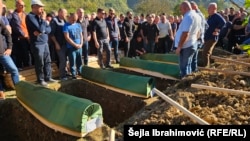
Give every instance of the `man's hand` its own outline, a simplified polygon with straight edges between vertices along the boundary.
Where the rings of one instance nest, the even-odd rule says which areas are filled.
[[[61,49],[59,44],[57,42],[55,45],[55,49],[58,51]]]
[[[4,55],[11,55],[12,50],[11,49],[7,49],[4,53]]]
[[[35,31],[32,33],[36,36],[39,36],[41,33],[37,31]]]
[[[181,48],[178,47],[175,51],[176,54],[179,55],[180,55]]]
[[[95,42],[95,47],[98,49],[100,46],[98,42]]]

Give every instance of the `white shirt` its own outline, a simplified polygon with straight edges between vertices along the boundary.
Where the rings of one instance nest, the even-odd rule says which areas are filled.
[[[167,20],[165,23],[161,23],[163,22],[158,23],[159,31],[159,38],[163,38],[167,36],[168,34],[169,36],[169,31],[171,28],[171,26],[169,22]]]
[[[183,17],[183,19],[179,26],[179,27],[176,33],[175,40],[175,46],[178,47],[181,36],[183,32],[189,32],[189,34],[188,38],[184,44],[182,48],[187,48],[193,45],[197,42],[197,35],[201,28],[201,18],[194,10],[190,10],[190,11],[185,13]]]

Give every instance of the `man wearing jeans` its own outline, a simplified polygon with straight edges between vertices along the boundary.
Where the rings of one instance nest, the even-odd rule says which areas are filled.
[[[118,63],[120,62],[118,54],[118,49],[120,37],[120,33],[118,25],[118,20],[115,15],[115,10],[111,8],[110,10],[109,8],[109,16],[104,20],[106,20],[109,31],[110,39],[110,47],[113,47],[114,49],[114,56],[117,64]]]
[[[179,60],[180,74],[181,78],[182,78],[191,73],[192,73],[191,62],[192,64],[192,59],[194,54],[197,49],[197,40],[199,36],[201,25],[201,19],[199,15],[192,10],[191,5],[188,1],[185,1],[181,3],[180,8],[181,12],[183,15],[183,19],[178,28],[175,39],[175,44],[177,48],[176,50],[176,54],[179,55]]]
[[[77,23],[79,23],[80,24],[82,28],[83,44],[82,49],[83,61],[84,65],[88,66],[88,62],[89,46],[89,42],[91,38],[90,27],[91,27],[89,23],[89,20],[84,17],[84,10],[83,8],[79,8],[78,10],[77,8],[77,12],[78,18]]]
[[[97,12],[97,16],[93,22],[92,28],[94,43],[95,41],[95,45],[98,51],[98,62],[100,66],[100,68],[104,69],[105,68],[113,68],[111,65],[111,56],[110,58],[111,53],[111,49],[109,45],[109,40],[110,40],[108,28],[106,22],[104,18],[105,18],[105,11],[102,9],[98,8]],[[106,52],[106,61],[104,65],[103,58],[103,54],[102,56],[103,50],[104,48]]]
[[[17,84],[19,81],[19,74],[18,70],[11,57],[10,56],[12,49],[12,44],[13,46],[11,35],[10,33],[2,21],[1,19],[0,21],[0,33],[1,38],[0,43],[0,63],[6,68],[7,72],[10,72],[11,74],[12,80],[14,84]],[[5,99],[5,94],[3,92],[3,88],[1,82],[0,85],[0,99]],[[4,36],[6,40],[5,40],[7,45],[7,49],[5,49],[3,39],[2,41],[2,36]],[[2,8],[2,0],[0,0],[0,9],[3,9]],[[0,11],[1,14],[1,10]]]

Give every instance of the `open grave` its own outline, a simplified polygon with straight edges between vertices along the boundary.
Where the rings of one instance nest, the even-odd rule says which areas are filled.
[[[135,115],[137,112],[147,105],[152,102],[149,98],[143,98],[130,96],[125,94],[121,92],[113,91],[104,87],[95,84],[80,78],[76,80],[71,80],[65,81],[60,83],[50,84],[49,88],[53,90],[61,92],[81,98],[88,99],[101,105],[103,112],[103,120],[104,124],[103,127],[97,129],[91,132],[82,138],[71,136],[54,130],[44,125],[23,107],[14,96],[13,98],[9,98],[3,101],[0,101],[0,137],[2,141],[28,141],[41,140],[52,141],[57,140],[64,141],[87,140],[97,140],[95,141],[104,140],[108,140],[110,137],[110,129],[119,126],[119,125]],[[171,84],[162,78],[161,83],[165,86],[171,86]],[[142,74],[130,72],[123,69],[123,73],[132,74],[142,75]],[[15,92],[12,93],[15,95]]]

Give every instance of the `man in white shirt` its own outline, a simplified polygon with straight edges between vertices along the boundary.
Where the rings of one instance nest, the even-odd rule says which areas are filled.
[[[183,19],[178,28],[175,38],[176,54],[179,55],[179,60],[180,74],[181,78],[182,78],[191,73],[192,73],[191,62],[192,64],[192,59],[194,54],[197,49],[197,40],[199,36],[200,32],[201,24],[201,19],[199,15],[192,10],[191,5],[188,1],[185,1],[181,3],[180,8],[181,12],[183,15]]]
[[[157,52],[160,53],[169,53],[171,49],[171,47],[172,46],[168,45],[169,40],[172,40],[173,42],[173,35],[171,25],[169,21],[167,19],[165,13],[163,13],[160,18],[161,20],[158,24],[159,32],[158,41],[159,39],[158,44]]]

